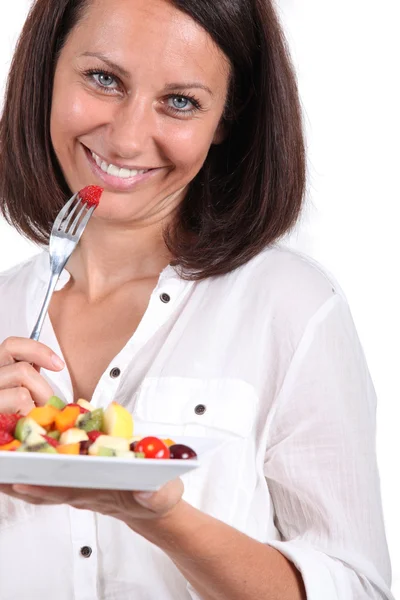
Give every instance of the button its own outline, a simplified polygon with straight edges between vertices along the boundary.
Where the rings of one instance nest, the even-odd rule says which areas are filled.
[[[161,301],[164,303],[169,303],[171,299],[169,295],[170,294],[164,293],[163,292],[160,296]]]
[[[110,377],[113,378],[118,378],[120,376],[121,372],[122,371],[118,368],[112,368],[110,372]]]
[[[88,546],[83,546],[80,551],[81,555],[86,558],[88,558],[91,556],[92,552],[92,548]]]
[[[194,410],[197,415],[203,415],[206,411],[206,406],[202,404],[200,404],[196,406]]]

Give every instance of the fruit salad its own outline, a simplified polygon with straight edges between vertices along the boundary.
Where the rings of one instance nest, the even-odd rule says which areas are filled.
[[[0,414],[0,451],[35,452],[54,454],[83,455],[108,457],[154,459],[196,459],[197,455],[193,449],[183,444],[176,444],[173,440],[150,436],[142,437],[134,435],[134,424],[132,416],[125,408],[116,402],[112,402],[106,409],[95,408],[86,400],[80,399],[75,403],[67,404],[56,396],[52,396],[45,406],[33,408],[28,415],[24,417],[18,414]]]

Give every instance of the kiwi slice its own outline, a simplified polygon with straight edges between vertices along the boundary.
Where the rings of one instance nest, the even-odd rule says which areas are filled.
[[[22,417],[17,423],[15,430],[14,437],[23,443],[33,434],[41,435],[42,434],[46,434],[46,430],[43,428],[30,417]]]
[[[59,410],[63,410],[64,407],[65,409],[66,403],[58,397],[57,396],[53,396],[47,401],[47,405],[50,405]]]
[[[101,408],[94,410],[90,412],[85,413],[79,416],[77,420],[76,427],[83,430],[87,432],[94,431],[102,431],[103,425],[104,410]]]

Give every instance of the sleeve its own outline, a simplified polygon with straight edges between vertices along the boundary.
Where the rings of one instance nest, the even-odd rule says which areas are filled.
[[[281,390],[269,417],[267,447],[264,471],[274,506],[276,525],[282,540],[267,542],[294,563],[303,576],[308,600],[395,600],[390,592],[391,572],[383,520],[375,445],[376,425],[376,397],[349,309],[343,298],[338,295],[328,300],[311,319],[295,353]]]

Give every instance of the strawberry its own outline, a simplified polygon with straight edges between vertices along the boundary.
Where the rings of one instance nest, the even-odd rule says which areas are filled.
[[[94,431],[87,432],[88,437],[90,442],[93,443],[94,443],[99,436],[103,435],[103,433],[99,431],[94,430]]]
[[[55,448],[59,445],[59,442],[55,439],[50,436],[49,436],[42,434],[42,436],[46,442]]]
[[[6,431],[0,431],[0,446],[6,445],[14,440],[13,435],[12,435]]]
[[[99,203],[102,194],[104,190],[100,186],[90,185],[80,190],[79,195],[82,200],[90,207],[94,206],[97,207]]]
[[[17,414],[0,414],[0,432],[7,432],[13,436],[15,431],[16,424],[21,417],[21,415]]]

